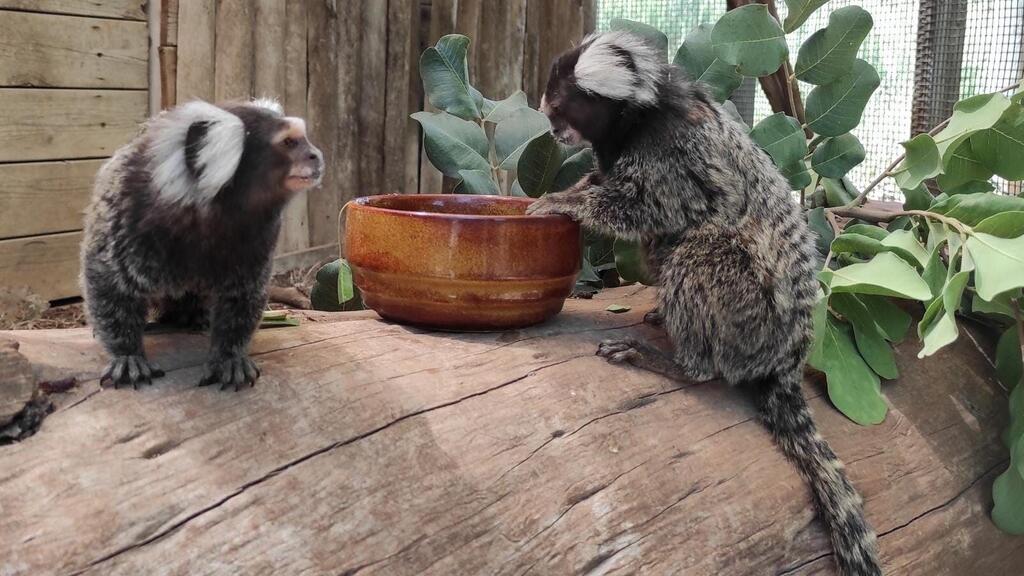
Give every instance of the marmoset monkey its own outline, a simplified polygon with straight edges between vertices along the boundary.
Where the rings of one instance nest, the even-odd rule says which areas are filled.
[[[626,362],[658,372],[702,381],[719,375],[730,383],[754,389],[762,420],[807,481],[830,533],[838,567],[844,576],[881,575],[876,550],[876,536],[864,518],[861,497],[849,483],[840,461],[817,432],[801,389],[802,371],[812,338],[812,309],[817,299],[816,260],[813,238],[784,178],[738,123],[733,122],[702,88],[684,78],[680,70],[666,63],[663,54],[639,37],[622,31],[587,37],[580,46],[561,55],[553,65],[542,103],[556,137],[564,142],[590,141],[598,161],[598,170],[566,192],[545,195],[529,207],[528,214],[566,214],[591,229],[647,243],[661,283],[658,310],[675,350],[671,359],[650,346],[631,340],[603,342],[597,353],[614,362]]]
[[[162,322],[197,325],[209,318],[211,350],[200,385],[219,383],[225,388],[253,384],[261,372],[247,355],[248,344],[261,319],[282,210],[292,195],[318,185],[323,169],[323,154],[308,141],[304,121],[284,116],[281,106],[272,100],[216,105],[200,101],[189,102],[151,118],[134,140],[117,151],[99,171],[86,219],[81,254],[81,280],[87,313],[96,335],[112,358],[100,382],[136,386],[164,373],[147,360],[143,347],[143,332],[151,303],[163,312]]]

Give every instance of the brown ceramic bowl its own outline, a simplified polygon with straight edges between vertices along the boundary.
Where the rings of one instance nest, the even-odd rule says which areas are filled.
[[[578,224],[563,216],[526,216],[525,209],[533,200],[524,198],[466,195],[387,195],[358,198],[345,207],[344,248],[365,305],[385,318],[399,322],[449,330],[497,330],[521,327],[541,322],[558,313],[572,289],[580,266],[580,230]]]

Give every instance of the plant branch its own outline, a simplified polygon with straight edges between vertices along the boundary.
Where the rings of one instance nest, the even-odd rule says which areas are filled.
[[[855,218],[875,223],[889,222],[903,216],[917,216],[938,221],[956,230],[962,235],[970,235],[974,232],[969,226],[957,220],[943,215],[921,210],[889,211],[873,210],[861,207],[855,207],[841,206],[843,207],[825,208],[826,216],[830,214],[847,218]]]

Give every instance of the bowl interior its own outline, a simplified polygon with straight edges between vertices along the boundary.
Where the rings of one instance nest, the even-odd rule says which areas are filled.
[[[525,209],[534,200],[527,198],[489,196],[457,195],[397,195],[366,196],[355,201],[359,204],[368,207],[395,211],[468,216],[478,216],[483,218],[499,216],[525,216]]]

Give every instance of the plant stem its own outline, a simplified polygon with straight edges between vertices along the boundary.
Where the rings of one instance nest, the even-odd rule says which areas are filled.
[[[1022,314],[1020,302],[1019,298],[1012,298],[1011,301],[1016,322],[1018,334],[1022,364],[1024,366],[1024,318],[1022,318]],[[1011,391],[1013,386],[1011,383]]]
[[[968,226],[957,220],[943,215],[921,210],[893,211],[887,211],[873,210],[860,207],[855,207],[841,206],[843,207],[825,208],[825,215],[831,214],[848,218],[856,218],[876,223],[889,222],[901,216],[917,216],[938,221],[956,230],[962,235],[968,236],[973,234],[973,230]]]
[[[866,200],[868,193],[872,190],[886,178],[891,175],[892,171],[907,157],[905,153],[901,155],[866,187],[853,201],[844,206],[846,208],[853,208],[861,205]],[[934,136],[948,125],[952,119],[952,115],[928,132],[928,136]],[[1001,93],[1013,90],[1024,84],[1024,77],[1013,84],[996,91],[993,93]]]

